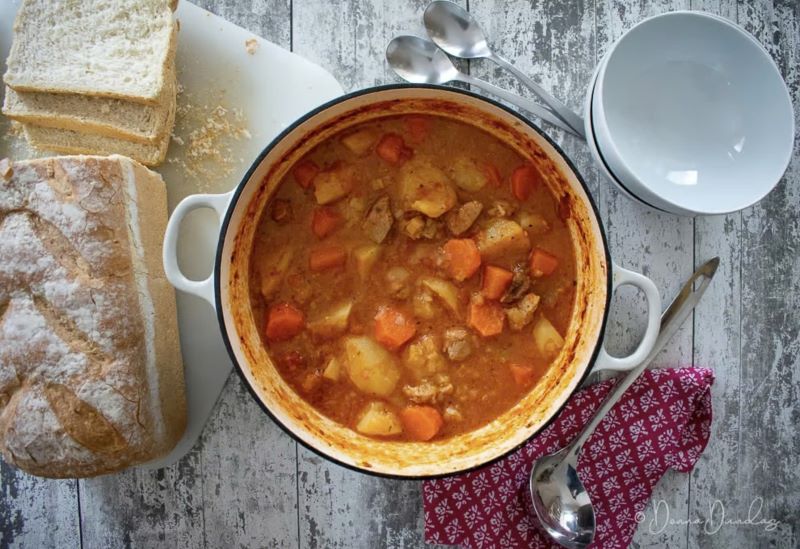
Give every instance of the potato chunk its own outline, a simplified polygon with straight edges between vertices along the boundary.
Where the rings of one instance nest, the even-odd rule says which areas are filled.
[[[510,255],[529,252],[530,246],[530,242],[527,234],[517,222],[501,218],[490,221],[484,230],[479,233],[477,243],[482,256],[486,259],[495,259]]]
[[[347,338],[344,345],[346,358],[345,365],[349,378],[357,388],[363,392],[380,396],[387,396],[392,393],[400,377],[400,372],[393,355],[382,346],[368,337],[360,336]]]
[[[428,290],[420,290],[413,296],[413,310],[416,317],[426,320],[432,319],[436,314],[436,308],[433,301],[433,297]]]
[[[283,281],[294,254],[294,248],[289,248],[279,252],[277,260],[273,261],[271,259],[260,266],[261,280],[260,292],[264,299],[268,301],[273,298],[279,286]]]
[[[399,180],[400,193],[406,206],[411,209],[422,213],[432,218],[438,218],[456,205],[457,201],[457,195],[447,175],[439,169],[424,160],[413,160],[406,163],[400,171]]]
[[[340,335],[346,331],[348,326],[349,316],[353,306],[353,301],[346,301],[335,306],[322,315],[315,319],[310,321],[307,326],[310,332],[321,337],[330,338]]]
[[[473,159],[462,156],[455,159],[451,167],[451,175],[457,186],[466,191],[475,192],[483,188],[488,182],[485,172],[481,168]]]
[[[377,141],[379,135],[376,129],[369,128],[363,128],[365,129],[358,130],[345,136],[341,139],[342,144],[349,150],[358,156],[364,156],[369,153],[372,148]]]
[[[459,310],[458,289],[451,283],[439,278],[431,277],[424,277],[419,280],[421,285],[431,291],[434,295],[438,296],[447,307],[457,315]]]
[[[337,357],[331,357],[328,361],[323,371],[322,376],[324,378],[335,382],[339,380],[341,376],[341,363]]]
[[[321,172],[316,176],[314,184],[314,192],[317,203],[323,205],[334,202],[349,194],[353,186],[353,169],[345,167],[338,168]]]
[[[368,403],[362,412],[356,427],[357,431],[363,434],[375,436],[385,436],[396,435],[402,433],[402,425],[396,414],[385,403],[376,401]]]
[[[381,247],[377,245],[366,245],[356,248],[353,252],[356,264],[356,269],[361,279],[365,280],[368,276],[371,270],[378,258],[380,253]]]
[[[565,341],[552,324],[546,317],[542,316],[536,322],[533,329],[533,336],[535,344],[540,353],[544,356],[551,359],[556,357],[559,353]]]
[[[534,235],[539,235],[547,233],[550,229],[550,225],[544,217],[540,214],[535,212],[531,212],[527,210],[523,210],[518,213],[517,218],[523,229],[528,231]]]

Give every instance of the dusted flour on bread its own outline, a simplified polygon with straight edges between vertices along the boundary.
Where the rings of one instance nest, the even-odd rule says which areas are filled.
[[[89,476],[109,472],[165,454],[178,440],[185,425],[184,392],[173,293],[160,269],[158,237],[166,220],[165,197],[161,188],[162,209],[149,204],[153,219],[143,219],[145,201],[159,200],[160,177],[126,158],[116,157],[61,157],[12,164],[10,177],[0,178],[0,408],[0,448],[6,460],[34,474],[55,477]]]

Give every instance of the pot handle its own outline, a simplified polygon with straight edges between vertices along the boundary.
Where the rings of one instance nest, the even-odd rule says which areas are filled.
[[[178,263],[177,250],[178,235],[181,223],[186,215],[193,210],[203,208],[213,209],[222,220],[232,197],[232,192],[223,194],[201,194],[191,195],[183,199],[174,210],[168,221],[163,246],[163,265],[167,279],[175,288],[203,299],[216,309],[214,291],[214,279],[215,275],[213,271],[206,279],[198,281],[187,278],[182,272]]]
[[[623,371],[631,369],[642,362],[653,348],[660,330],[661,300],[658,290],[653,281],[641,274],[623,268],[613,262],[612,269],[612,294],[619,287],[623,285],[632,285],[642,290],[646,297],[648,309],[647,314],[647,326],[644,334],[636,350],[630,355],[623,357],[614,357],[607,352],[603,343],[592,371],[608,370],[613,371]]]

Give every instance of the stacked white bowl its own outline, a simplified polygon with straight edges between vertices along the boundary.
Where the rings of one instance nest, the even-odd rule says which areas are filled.
[[[587,142],[597,162],[608,178],[626,194],[656,209],[682,215],[719,214],[740,210],[760,200],[778,184],[790,161],[794,142],[794,116],[789,93],[775,63],[755,38],[736,25],[720,17],[700,12],[672,12],[645,20],[628,31],[613,45],[597,68],[586,99],[584,116]]]

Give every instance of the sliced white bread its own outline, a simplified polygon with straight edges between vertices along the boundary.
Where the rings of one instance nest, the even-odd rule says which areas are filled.
[[[177,43],[177,25],[172,14],[173,3],[169,0],[93,0],[81,1],[23,0],[14,23],[14,37],[4,77],[5,83],[17,91],[26,91],[79,94],[126,99],[135,102],[155,104],[169,80],[170,63]]]
[[[171,83],[164,88],[157,105],[145,105],[124,100],[73,94],[55,94],[44,92],[18,92],[9,87],[5,88],[5,98],[2,110],[3,114],[16,121],[52,128],[72,130],[147,144],[157,144],[172,127],[168,124],[170,112],[175,109],[176,94],[175,85]]]
[[[71,154],[84,154],[105,155],[120,154],[131,158],[147,166],[156,166],[162,163],[165,159],[170,140],[170,133],[166,134],[157,144],[146,144],[94,134],[88,134],[69,130],[43,127],[31,124],[23,124],[24,132],[30,145],[40,149]],[[174,108],[169,118],[174,119]]]

